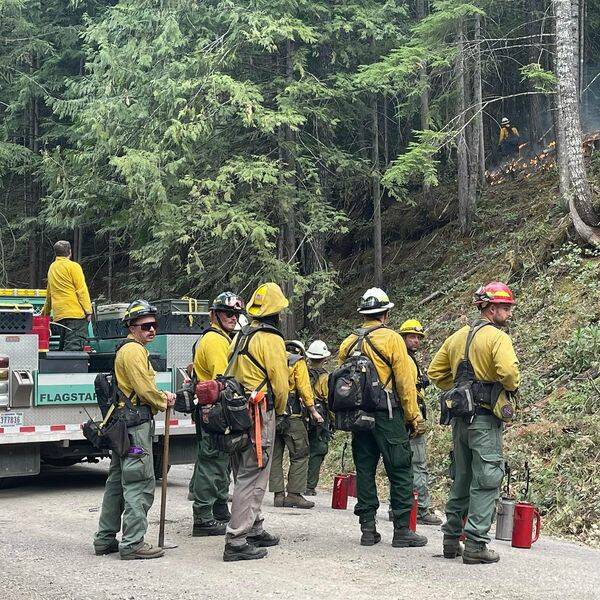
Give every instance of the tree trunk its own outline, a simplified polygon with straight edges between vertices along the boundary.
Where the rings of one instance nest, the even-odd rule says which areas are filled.
[[[565,154],[570,186],[565,202],[569,207],[570,213],[577,232],[586,242],[600,247],[600,221],[594,213],[592,202],[592,193],[587,179],[582,148],[582,135],[580,119],[577,82],[578,65],[576,47],[578,39],[577,32],[577,15],[573,19],[571,0],[553,0],[557,25],[556,30],[556,73],[558,81],[559,115],[559,127],[564,137],[564,146],[558,150]]]
[[[423,131],[429,130],[430,126],[429,93],[429,83],[426,63],[422,64],[419,70],[419,77],[421,89],[420,102],[420,129]],[[417,19],[421,20],[427,16],[427,9],[425,0],[417,0],[416,5]],[[423,191],[426,204],[431,208],[431,200],[430,185],[427,183],[423,183]]]
[[[383,141],[384,163],[384,167],[387,168],[389,164],[390,160],[389,151],[389,136],[388,113],[388,99],[386,94],[384,94],[383,99],[383,112],[382,116],[383,132]]]
[[[474,123],[475,133],[473,139],[477,149],[477,154],[476,158],[477,170],[476,184],[481,188],[485,186],[485,155],[484,136],[483,113],[481,63],[481,17],[478,13],[475,17],[475,32],[474,36],[475,46],[473,81],[473,96],[476,115]],[[472,149],[473,153],[476,150]]]
[[[457,150],[458,170],[458,206],[459,226],[462,235],[469,235],[471,228],[472,215],[470,207],[469,180],[466,134],[465,103],[465,93],[466,89],[465,80],[465,65],[463,24],[461,20],[458,33],[458,49],[456,66],[457,72],[457,92],[458,98],[457,102],[458,122]]]
[[[372,95],[372,185],[373,207],[373,240],[374,262],[374,278],[375,286],[382,287],[383,283],[382,260],[381,203],[380,177],[379,168],[378,119],[378,103],[376,94]]]
[[[283,237],[283,256],[290,264],[297,260],[295,256],[296,250],[296,217],[294,207],[294,192],[296,184],[295,171],[295,160],[292,149],[294,141],[294,135],[289,125],[283,124],[282,129],[283,144],[280,144],[280,156],[282,160],[282,166],[286,171],[284,191],[283,221],[282,225]],[[285,68],[285,77],[286,85],[290,85],[293,81],[294,40],[289,39],[286,43]],[[288,338],[294,338],[296,326],[294,310],[290,309],[283,315],[281,323],[284,335]],[[291,299],[294,292],[294,281],[292,277],[283,282],[282,288],[287,298]]]
[[[112,232],[109,232],[108,237],[108,265],[107,288],[107,294],[108,302],[112,302],[113,292],[113,278],[114,256],[114,236]]]
[[[545,125],[542,120],[545,113],[544,98],[540,93],[533,93],[528,96],[529,118],[529,144],[531,149],[534,153],[538,153],[545,145],[543,138],[545,129]],[[539,63],[540,46],[537,42],[540,32],[540,28],[543,28],[543,21],[540,25],[539,0],[529,0],[525,5],[525,11],[524,18],[526,23],[528,38],[528,61],[530,64]],[[535,92],[535,88],[532,84],[529,89],[530,92]]]

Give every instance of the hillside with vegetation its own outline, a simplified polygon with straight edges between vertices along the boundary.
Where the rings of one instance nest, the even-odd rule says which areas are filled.
[[[561,206],[556,172],[488,188],[481,197],[479,219],[470,238],[461,237],[453,220],[423,236],[407,238],[407,223],[427,222],[427,216],[393,206],[384,212],[386,277],[390,297],[396,304],[391,316],[391,325],[397,327],[407,318],[417,318],[426,326],[427,336],[421,358],[427,364],[446,336],[477,315],[471,303],[473,291],[484,282],[498,279],[508,282],[518,298],[510,328],[522,371],[519,414],[516,423],[506,428],[504,452],[513,472],[512,492],[522,499],[525,481],[524,464],[527,460],[531,469],[530,499],[542,510],[544,532],[573,538],[600,547],[600,470],[600,303],[597,297],[600,283],[600,252],[579,245]],[[370,258],[361,253],[340,260],[339,271],[346,273],[346,282],[338,301],[327,306],[331,312],[322,334],[330,341],[343,339],[359,321],[354,305],[370,281],[361,264]],[[451,444],[450,429],[437,425],[428,436],[434,504],[441,510],[450,484],[447,474]],[[327,462],[330,475],[339,471],[344,434],[338,432]],[[426,394],[431,422],[439,420],[438,395],[431,386]],[[441,190],[437,201],[442,204],[455,192],[451,189]],[[387,488],[381,485],[382,497],[387,498]]]
[[[533,472],[531,497],[543,510],[546,531],[600,544],[598,449],[600,445],[599,207],[597,150],[600,89],[600,0],[343,0],[44,0],[0,0],[0,287],[44,287],[55,240],[71,240],[74,259],[83,266],[93,298],[104,303],[187,296],[208,299],[229,288],[247,299],[257,283],[278,281],[294,306],[281,323],[286,337],[324,338],[333,346],[357,323],[356,304],[365,287],[384,287],[396,303],[392,324],[416,316],[427,326],[426,363],[446,335],[473,316],[470,297],[477,286],[494,278],[509,282],[519,300],[511,328],[523,369],[520,420],[506,432],[507,457],[520,478],[527,459]],[[447,486],[449,432],[438,427],[430,434],[433,483],[439,508]],[[339,433],[327,464],[336,470],[343,436]],[[501,125],[511,143],[499,144]],[[429,390],[433,415],[437,394]]]

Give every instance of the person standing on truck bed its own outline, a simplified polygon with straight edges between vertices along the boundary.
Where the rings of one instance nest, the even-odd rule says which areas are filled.
[[[113,452],[102,504],[98,530],[94,537],[94,547],[96,555],[102,555],[119,552],[122,560],[147,559],[162,557],[164,553],[162,548],[152,546],[143,540],[148,527],[147,514],[154,501],[155,481],[153,462],[154,415],[159,411],[165,411],[167,406],[174,406],[175,393],[159,391],[156,386],[154,370],[151,365],[146,345],[154,339],[158,326],[156,317],[157,309],[144,300],[136,300],[129,305],[122,320],[130,333],[116,352],[114,373],[119,390],[137,407],[142,423],[128,428],[128,433],[132,444],[128,454],[123,458]],[[121,543],[115,537],[122,530]]]
[[[231,516],[227,505],[229,486],[229,454],[214,447],[208,434],[203,432],[196,418],[198,451],[191,489],[193,500],[193,537],[224,535],[227,523]],[[244,303],[240,297],[230,291],[219,294],[210,307],[211,326],[203,331],[194,349],[193,371],[197,381],[209,381],[226,372],[231,338],[238,322],[238,315],[243,311]]]
[[[91,301],[82,268],[78,263],[71,260],[72,253],[70,242],[61,240],[54,243],[55,261],[48,267],[46,301],[42,310],[41,315],[48,315],[52,312],[54,320],[60,325],[60,339],[59,350],[72,351],[82,351],[84,347],[87,336],[88,323],[91,319],[92,311]]]

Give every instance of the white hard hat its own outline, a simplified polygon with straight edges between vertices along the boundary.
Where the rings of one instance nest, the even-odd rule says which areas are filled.
[[[357,311],[362,314],[379,314],[388,310],[394,307],[394,303],[390,302],[388,295],[381,288],[370,288],[363,294]]]
[[[285,344],[288,351],[291,351],[291,349],[295,349],[300,351],[302,355],[304,355],[306,351],[304,344],[301,341],[297,340],[286,340]]]
[[[309,346],[306,352],[307,359],[308,358],[317,360],[322,359],[329,357],[331,353],[328,348],[324,341],[320,340],[314,340]]]

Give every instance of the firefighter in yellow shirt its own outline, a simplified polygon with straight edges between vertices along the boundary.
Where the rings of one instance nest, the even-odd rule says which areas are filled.
[[[230,360],[233,359],[231,373],[248,393],[265,392],[267,397],[267,408],[262,410],[262,433],[259,441],[253,433],[251,444],[231,456],[232,465],[236,470],[230,518],[226,532],[226,542],[223,557],[225,562],[265,558],[267,554],[266,547],[279,544],[279,537],[264,531],[261,507],[268,481],[273,452],[276,415],[284,414],[288,395],[288,376],[287,357],[284,339],[278,327],[280,314],[289,304],[278,284],[270,282],[257,287],[247,306],[247,314],[252,321],[236,335],[230,348]],[[261,445],[263,465],[259,466],[257,445]]]
[[[309,422],[309,457],[306,495],[315,496],[320,474],[321,467],[329,447],[329,441],[332,435],[329,429],[330,420],[327,401],[328,395],[328,380],[329,374],[324,366],[331,353],[323,340],[315,340],[309,346],[306,352],[306,356],[309,361],[309,375],[315,398],[315,409],[324,418],[323,423]]]
[[[360,545],[371,546],[381,541],[381,535],[376,531],[375,520],[379,504],[375,479],[377,466],[381,457],[390,483],[390,503],[394,520],[394,532],[392,547],[415,547],[427,545],[427,538],[409,530],[409,519],[412,506],[413,478],[411,463],[411,452],[407,426],[412,436],[424,434],[428,427],[417,405],[417,394],[405,343],[399,334],[386,326],[390,311],[394,306],[385,292],[378,288],[371,288],[365,292],[360,301],[358,312],[366,317],[360,329],[364,334],[361,348],[356,348],[358,341],[358,332],[350,335],[342,342],[337,363],[342,364],[352,352],[359,351],[370,359],[374,365],[380,382],[389,393],[390,404],[385,409],[373,412],[374,429],[352,433],[352,448],[357,480],[357,501],[354,512],[359,518],[362,533]]]
[[[154,339],[158,327],[155,308],[143,300],[136,300],[129,305],[123,320],[129,331],[128,338],[116,352],[114,372],[119,389],[137,407],[141,417],[141,423],[127,428],[132,443],[128,454],[123,458],[113,451],[102,504],[98,530],[94,538],[95,554],[100,555],[119,552],[121,559],[126,560],[158,558],[164,555],[162,548],[152,546],[143,540],[148,527],[147,514],[153,503],[155,486],[153,459],[154,416],[157,412],[166,410],[167,405],[174,406],[175,394],[157,390],[155,376],[145,346]],[[115,537],[121,529],[122,534],[120,543]]]
[[[519,149],[519,140],[520,142],[519,132],[517,128],[511,125],[510,121],[507,117],[503,117],[501,121],[501,126],[499,132],[499,137],[498,146],[501,156],[505,158],[518,153]]]
[[[272,466],[269,481],[269,490],[274,493],[274,506],[307,509],[314,508],[314,502],[308,501],[302,494],[306,491],[309,456],[309,443],[306,419],[309,415],[317,423],[323,423],[323,418],[314,408],[314,399],[303,344],[295,339],[287,342],[289,377],[289,393],[285,415],[278,416]],[[283,470],[283,459],[285,447],[288,449],[290,462],[287,481],[287,495]]]
[[[196,420],[198,450],[194,473],[190,486],[193,502],[193,537],[225,535],[226,524],[231,516],[227,504],[229,485],[229,454],[213,447],[209,435],[202,432],[197,418]],[[219,375],[224,375],[227,366],[230,343],[238,322],[238,317],[243,310],[244,304],[240,297],[231,292],[222,292],[213,302],[210,308],[211,327],[204,331],[195,345],[193,368],[197,381],[213,380]]]
[[[71,244],[67,241],[59,241],[54,244],[56,259],[49,267],[47,279],[46,301],[42,310],[42,315],[48,315],[52,313],[53,319],[60,327],[60,341],[59,350],[72,351],[82,351],[87,337],[88,324],[91,319],[92,311],[91,301],[82,268],[79,264],[71,260]]]
[[[466,537],[462,561],[467,564],[491,563],[499,561],[499,554],[488,548],[489,534],[499,489],[504,473],[504,461],[502,451],[502,435],[503,425],[492,405],[493,390],[497,389],[498,397],[516,392],[520,381],[518,362],[510,337],[504,330],[510,318],[515,303],[512,291],[502,282],[492,282],[476,291],[474,301],[480,312],[480,319],[471,326],[466,325],[446,339],[429,366],[428,373],[430,380],[443,391],[450,390],[460,378],[460,385],[466,385],[468,379],[475,404],[475,414],[470,416],[456,416],[452,418],[453,452],[452,470],[454,479],[446,506],[446,523],[441,527],[444,533],[443,550],[445,558],[454,558],[461,553],[459,538],[463,530],[463,518],[467,518],[464,531]],[[466,349],[468,353],[467,358],[474,375],[469,375],[464,360]]]

